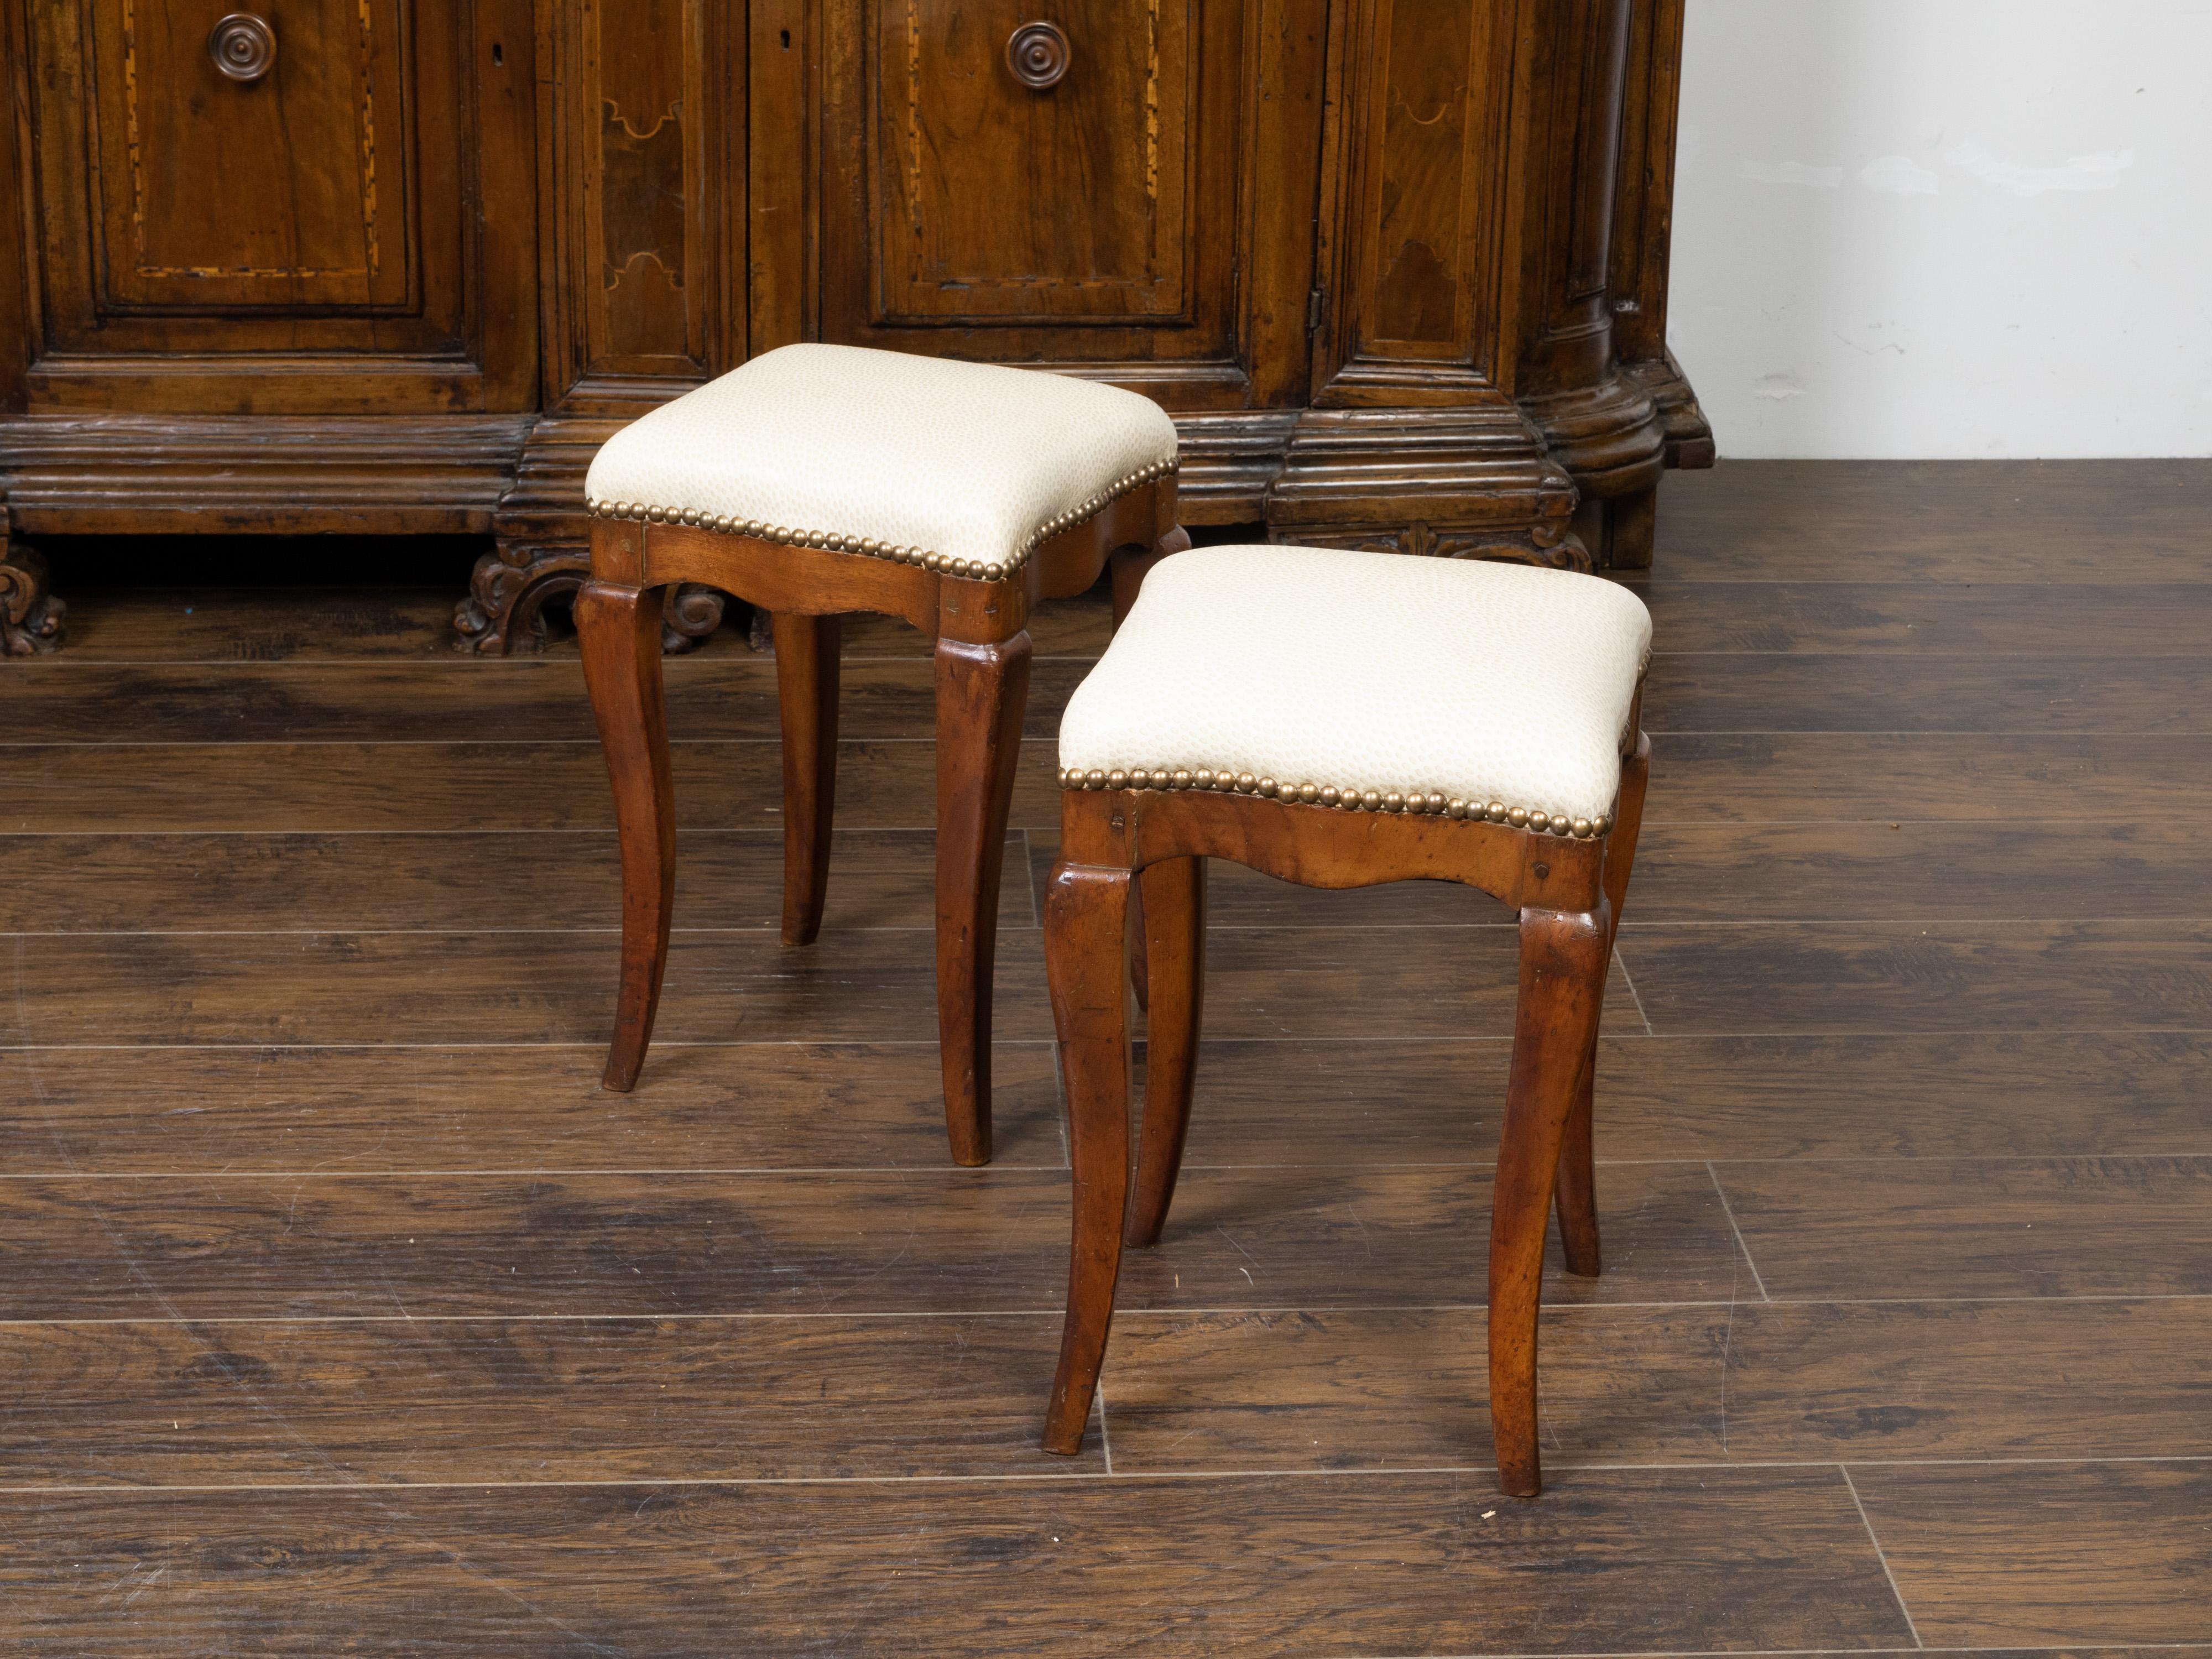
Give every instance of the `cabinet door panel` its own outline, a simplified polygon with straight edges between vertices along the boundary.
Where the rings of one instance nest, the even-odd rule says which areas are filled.
[[[235,0],[116,0],[93,9],[99,162],[94,172],[103,232],[102,298],[109,307],[198,307],[309,305],[343,308],[403,306],[410,295],[416,252],[409,209],[413,131],[403,102],[404,11],[399,0],[291,0],[264,7],[275,54],[252,79],[235,79],[218,69],[210,40]],[[228,38],[252,50],[250,26],[233,22]]]
[[[878,0],[877,9],[878,169],[876,322],[928,322],[975,319],[1012,322],[1189,319],[1192,226],[1186,213],[1196,118],[1189,68],[1194,0],[1065,0],[1057,20],[1071,46],[1062,79],[1043,90],[1023,85],[1005,63],[1007,43],[1032,12],[1034,0],[967,0],[954,7],[910,0]]]
[[[799,325],[824,339],[999,361],[1054,362],[1144,388],[1174,407],[1230,409],[1296,404],[1307,380],[1304,325],[1312,267],[1312,208],[1319,165],[1322,0],[824,0],[804,79],[820,90],[822,188],[803,204],[783,173],[755,159],[754,244],[791,269],[803,263],[787,228],[809,216],[819,249],[817,301]],[[1065,33],[1067,68],[1055,85],[1033,90],[1009,66],[1008,41],[1022,26],[1042,21]],[[756,109],[796,106],[799,81],[779,27],[773,52],[756,53]]]
[[[527,409],[536,398],[536,252],[531,0],[3,0],[22,8],[33,100],[40,320],[25,381],[30,401],[45,407],[229,413]],[[222,73],[210,44],[220,27],[249,33],[243,77]]]

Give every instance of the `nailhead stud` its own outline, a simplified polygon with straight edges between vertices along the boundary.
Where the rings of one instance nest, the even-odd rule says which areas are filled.
[[[1340,791],[1333,786],[1322,786],[1319,791],[1319,797],[1322,804],[1331,807],[1338,806],[1340,799]]]
[[[1370,790],[1363,793],[1359,799],[1361,806],[1369,811],[1376,811],[1382,803],[1382,797],[1379,792]]]
[[[1320,793],[1316,785],[1307,782],[1300,785],[1297,792],[1298,799],[1304,804],[1313,804],[1317,799]]]

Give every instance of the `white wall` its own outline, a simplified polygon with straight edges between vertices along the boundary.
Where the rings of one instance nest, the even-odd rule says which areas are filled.
[[[1670,337],[1729,456],[1899,458],[2211,455],[2212,441],[2212,0],[1688,0]]]

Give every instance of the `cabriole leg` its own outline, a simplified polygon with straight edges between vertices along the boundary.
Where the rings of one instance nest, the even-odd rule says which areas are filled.
[[[1535,1496],[1540,1485],[1537,1437],[1537,1328],[1547,1221],[1564,1136],[1601,1005],[1611,938],[1609,916],[1603,906],[1595,915],[1524,909],[1520,920],[1520,978],[1511,1070],[1495,1183],[1489,1269],[1489,1358],[1491,1406],[1502,1491],[1512,1496]]]
[[[966,1166],[987,1164],[991,1155],[990,1080],[993,981],[998,908],[1006,823],[1017,765],[1030,664],[1030,639],[1025,630],[996,645],[939,641],[936,655],[938,796],[936,959],[942,1066],[949,1137],[955,1162]]]
[[[776,614],[771,618],[780,700],[785,848],[781,939],[787,945],[811,945],[818,935],[826,892],[834,817],[840,673],[841,617]]]
[[[1125,870],[1063,866],[1054,872],[1046,903],[1045,927],[1048,972],[1068,1105],[1073,1172],[1073,1232],[1069,1289],[1062,1346],[1042,1443],[1048,1452],[1072,1456],[1079,1450],[1103,1360],[1121,1259],[1128,1189],[1130,1049],[1127,968],[1131,927],[1131,878]]]
[[[668,951],[675,870],[674,811],[661,658],[662,587],[636,589],[590,581],[576,599],[574,613],[587,684],[613,786],[623,881],[622,963],[616,1026],[604,1082],[610,1090],[626,1092],[634,1085],[650,1041]]]
[[[1172,1199],[1187,1136],[1202,1021],[1206,870],[1206,860],[1191,856],[1164,861],[1145,869],[1139,881],[1150,992],[1146,1031],[1146,1075],[1136,1184],[1127,1219],[1127,1243],[1136,1247],[1156,1244]]]

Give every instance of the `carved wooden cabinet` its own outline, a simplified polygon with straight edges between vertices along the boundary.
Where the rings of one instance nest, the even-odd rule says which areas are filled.
[[[1711,461],[1710,434],[1663,342],[1680,0],[0,0],[11,113],[0,123],[0,641],[13,653],[58,644],[63,619],[36,550],[40,536],[80,531],[477,532],[496,536],[458,617],[464,644],[496,652],[531,641],[545,603],[572,592],[584,566],[581,477],[597,444],[621,423],[753,353],[807,337],[1048,366],[1142,389],[1174,412],[1183,436],[1185,516],[1194,523],[1262,522],[1279,539],[1571,564],[1647,562],[1662,467]],[[687,592],[671,606],[672,644],[715,625],[719,596]]]

